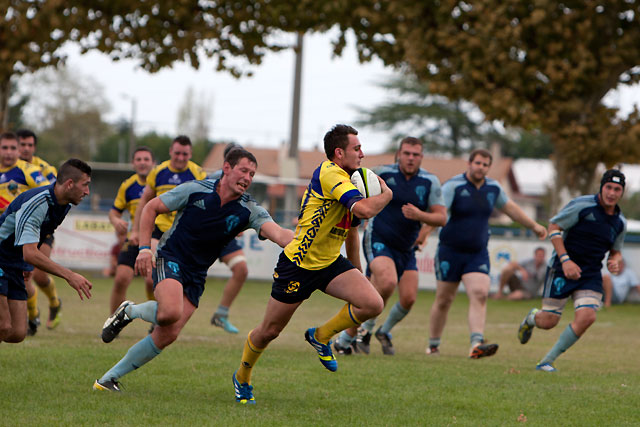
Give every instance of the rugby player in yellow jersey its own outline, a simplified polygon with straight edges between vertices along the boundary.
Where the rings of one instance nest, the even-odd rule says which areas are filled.
[[[206,174],[200,166],[190,160],[192,153],[192,144],[188,136],[180,135],[173,140],[169,153],[170,159],[153,168],[147,177],[146,184],[142,195],[138,203],[129,240],[132,245],[138,245],[140,216],[145,205],[152,199],[174,188],[178,185],[193,180],[201,180],[206,178]],[[155,222],[155,228],[152,234],[151,249],[155,252],[156,247],[163,233],[170,229],[175,217],[175,211],[164,214],[158,215]]]
[[[358,168],[364,155],[355,129],[346,125],[336,125],[324,136],[324,148],[328,159],[317,168],[302,199],[298,223],[293,240],[285,247],[274,270],[272,291],[262,323],[250,332],[245,343],[240,366],[232,377],[237,403],[255,403],[251,381],[251,372],[258,359],[269,343],[277,337],[287,324],[298,307],[317,289],[348,302],[337,314],[322,326],[306,329],[305,338],[317,352],[321,363],[330,371],[337,371],[337,362],[330,348],[330,338],[342,330],[359,325],[363,321],[376,316],[383,310],[383,299],[362,273],[359,252],[359,240],[357,227],[361,219],[368,219],[379,213],[392,199],[393,193],[380,178],[382,193],[365,200],[350,180],[351,174]],[[347,259],[340,254],[342,243],[346,244]]]
[[[6,133],[1,136],[0,149],[2,159],[0,173],[0,212],[4,211],[10,202],[14,200],[19,194],[29,189],[49,184],[39,168],[19,158],[21,152],[19,142],[19,136],[12,133]],[[39,312],[37,306],[37,290],[29,280],[26,285],[30,297],[28,301],[28,334],[31,335],[35,334],[40,323]],[[59,308],[59,305],[56,294],[56,302]]]
[[[129,230],[129,224],[133,222],[138,204],[146,184],[147,176],[155,164],[154,155],[149,147],[137,147],[133,154],[132,163],[135,173],[124,181],[120,186],[112,207],[109,213],[109,219],[119,235],[126,235]],[[126,298],[126,292],[134,276],[135,260],[138,254],[138,246],[132,244],[126,239],[118,256],[113,288],[110,299],[110,309],[109,313],[113,313]],[[148,300],[154,299],[153,288],[153,281],[145,276],[145,286]],[[124,210],[129,212],[130,222],[128,222],[122,218]]]

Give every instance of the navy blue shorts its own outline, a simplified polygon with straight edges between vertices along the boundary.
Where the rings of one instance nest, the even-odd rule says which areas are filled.
[[[132,245],[127,239],[124,243],[118,256],[117,265],[125,265],[134,268],[136,259],[139,252],[139,249],[137,245]]]
[[[417,266],[414,247],[406,251],[401,251],[387,245],[376,233],[365,231],[363,242],[363,249],[365,257],[367,261],[366,276],[371,278],[371,272],[369,266],[373,259],[380,256],[385,256],[391,258],[394,262],[399,281],[405,271],[417,270]]]
[[[282,252],[280,256],[273,275],[274,282],[273,282],[271,295],[274,299],[283,303],[291,304],[303,301],[309,298],[316,289],[325,292],[327,286],[334,278],[343,273],[355,268],[348,259],[340,255],[331,265],[319,270],[309,270],[299,267],[294,263]]]
[[[27,293],[24,279],[23,270],[7,267],[2,267],[0,270],[0,295],[3,295],[12,300],[27,300]]]
[[[51,247],[52,247],[54,242],[54,238],[53,234],[47,234],[42,242],[42,244],[46,244]]]
[[[221,252],[218,259],[222,259],[225,256],[231,253],[242,249],[242,246],[239,241],[237,237],[224,247]]]
[[[464,274],[477,272],[489,275],[490,269],[490,261],[488,252],[486,248],[477,252],[462,252],[440,244],[437,251],[435,259],[436,280],[447,282],[459,282]]]
[[[602,275],[600,274],[584,277],[584,276],[577,280],[572,280],[565,277],[562,270],[556,270],[548,266],[544,285],[543,298],[563,299],[571,296],[575,291],[582,290],[590,290],[604,294],[602,282]]]
[[[152,239],[160,240],[162,236],[164,233],[159,229],[157,225],[155,225],[151,236]]]
[[[199,304],[199,300],[204,291],[204,286],[206,281],[207,271],[199,271],[191,270],[187,268],[177,260],[162,257],[158,257],[156,261],[156,266],[152,271],[152,277],[154,285],[154,290],[158,283],[166,279],[173,279],[181,283],[183,287],[183,293],[192,304],[197,308]]]

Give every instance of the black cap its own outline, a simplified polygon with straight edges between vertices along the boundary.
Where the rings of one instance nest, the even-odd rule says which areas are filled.
[[[607,183],[611,182],[612,183],[620,184],[624,190],[625,184],[625,176],[620,170],[614,169],[609,169],[602,175],[600,190]]]

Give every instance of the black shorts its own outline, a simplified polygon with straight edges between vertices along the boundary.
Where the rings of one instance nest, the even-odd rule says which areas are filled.
[[[151,238],[154,239],[160,240],[162,236],[164,233],[159,229],[157,225],[155,225],[152,233]]]
[[[27,293],[24,279],[23,270],[7,267],[2,267],[0,270],[0,294],[5,296],[11,300],[27,300]]]
[[[199,304],[199,300],[203,293],[207,275],[207,270],[201,271],[191,270],[177,260],[159,256],[156,261],[156,266],[152,271],[152,277],[154,285],[154,291],[157,284],[163,280],[168,279],[173,279],[181,283],[183,288],[183,293],[192,304],[197,308]]]
[[[325,292],[327,286],[334,278],[343,273],[355,268],[350,261],[341,255],[331,265],[319,270],[309,270],[299,267],[294,263],[282,252],[280,256],[273,275],[274,283],[273,281],[271,297],[283,303],[291,304],[303,301],[309,298],[316,289]]]
[[[124,243],[118,256],[117,263],[119,265],[125,265],[134,268],[136,259],[139,252],[138,246],[129,243],[128,238]]]
[[[52,247],[54,242],[54,238],[53,234],[48,234],[43,241],[42,244],[46,244],[51,247]]]

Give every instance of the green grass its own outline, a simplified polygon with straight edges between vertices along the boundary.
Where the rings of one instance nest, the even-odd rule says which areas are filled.
[[[637,425],[640,419],[640,390],[639,383],[637,306],[619,306],[600,312],[596,323],[578,343],[556,361],[557,373],[551,374],[534,371],[535,363],[548,351],[572,316],[571,308],[556,329],[549,331],[535,330],[531,341],[524,347],[516,339],[517,324],[536,302],[489,301],[486,337],[501,346],[496,356],[480,360],[468,360],[467,297],[461,293],[451,309],[439,357],[426,356],[428,313],[435,294],[421,291],[411,314],[393,330],[396,357],[382,356],[378,343],[372,339],[372,355],[340,357],[338,373],[325,371],[302,336],[307,327],[321,324],[339,309],[342,303],[318,292],[303,304],[281,336],[271,344],[254,369],[253,382],[257,406],[247,407],[234,403],[231,375],[238,366],[246,333],[261,320],[270,291],[270,283],[248,282],[231,310],[231,320],[242,332],[233,336],[208,324],[219,299],[223,282],[211,279],[198,309],[176,342],[150,363],[122,378],[126,392],[118,394],[91,391],[92,383],[124,355],[128,348],[145,335],[149,325],[138,319],[123,331],[120,338],[106,345],[98,337],[107,313],[111,280],[94,278],[93,298],[83,303],[65,282],[58,281],[59,292],[64,301],[62,324],[52,332],[42,326],[37,335],[18,345],[0,344],[0,425],[52,424],[69,425],[410,425],[514,425],[525,422],[530,425]],[[139,302],[144,298],[143,284],[136,280],[130,288],[129,297]],[[41,295],[40,308],[45,314],[47,305]]]

